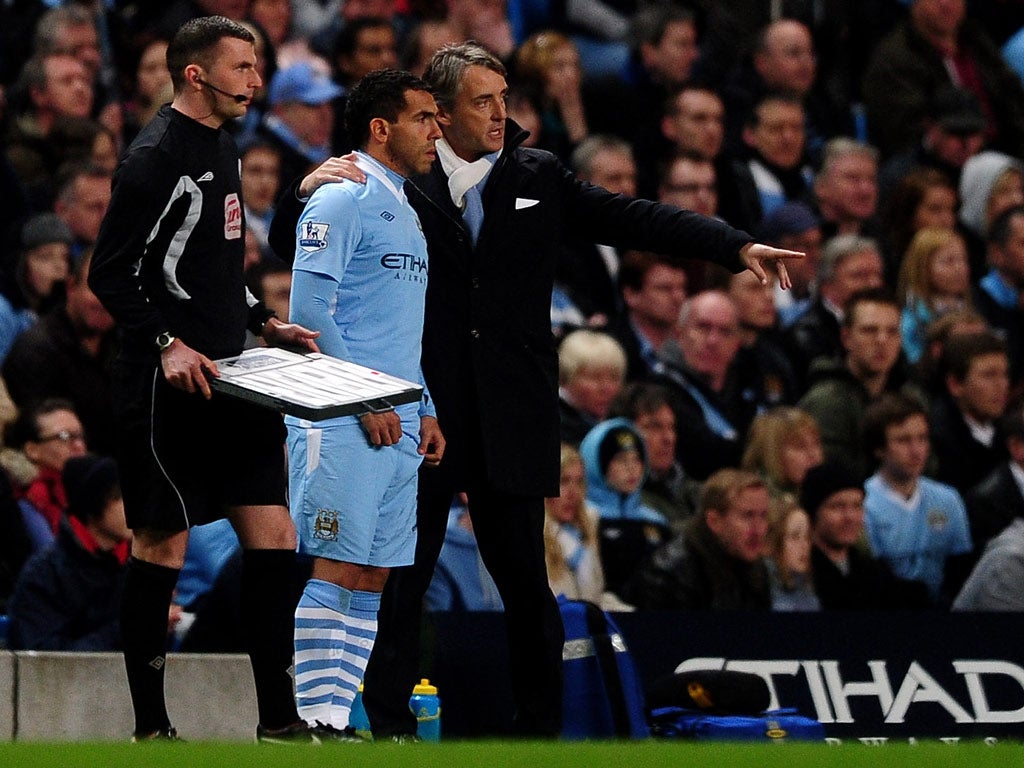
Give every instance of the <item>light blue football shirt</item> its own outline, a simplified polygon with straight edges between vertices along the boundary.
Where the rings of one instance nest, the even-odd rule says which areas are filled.
[[[368,175],[365,185],[347,180],[320,186],[310,198],[299,221],[291,303],[291,319],[321,333],[320,348],[326,354],[423,384],[420,360],[428,266],[427,247],[418,216],[408,202],[402,188],[405,179],[360,151],[356,164]],[[435,415],[427,390],[418,411],[422,415]],[[397,409],[407,419],[410,407],[415,415],[417,404]],[[300,273],[316,276],[316,280],[305,280]]]
[[[950,556],[970,552],[973,547],[964,503],[955,488],[924,477],[919,478],[917,492],[908,500],[898,496],[877,473],[865,483],[865,526],[869,544],[874,555],[888,562],[896,575],[902,578],[921,581],[927,584],[933,601],[938,599],[943,580],[946,560]]]

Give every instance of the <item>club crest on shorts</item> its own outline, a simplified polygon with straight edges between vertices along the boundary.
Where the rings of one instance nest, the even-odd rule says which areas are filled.
[[[298,243],[300,247],[307,252],[314,252],[324,249],[327,245],[327,234],[330,224],[322,222],[307,221],[302,224],[302,228]]]
[[[330,541],[337,541],[339,532],[338,516],[338,512],[333,510],[318,508],[313,531],[314,537],[321,540]]]

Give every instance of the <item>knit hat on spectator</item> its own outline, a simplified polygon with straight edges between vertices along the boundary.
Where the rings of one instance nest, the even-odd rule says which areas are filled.
[[[274,106],[284,103],[298,102],[306,105],[315,106],[329,102],[344,93],[343,89],[331,81],[326,74],[318,70],[310,62],[299,62],[276,72],[271,81],[269,89],[269,103]]]
[[[979,133],[985,130],[986,124],[980,105],[976,96],[968,90],[949,84],[937,89],[932,99],[930,110],[930,116],[944,132],[960,136]]]
[[[843,490],[852,489],[863,491],[863,484],[853,471],[845,464],[834,461],[829,461],[808,470],[801,489],[800,498],[801,505],[813,521],[821,506],[833,495]]]
[[[627,451],[633,451],[638,452],[643,460],[644,452],[642,441],[636,432],[625,426],[611,428],[604,436],[598,448],[598,461],[602,475],[606,474],[609,464],[617,454]]]
[[[758,241],[776,245],[783,237],[799,235],[821,225],[818,218],[807,204],[797,201],[791,201],[783,204],[774,209],[762,219],[757,234]]]
[[[116,464],[113,459],[93,454],[68,459],[62,473],[62,477],[68,501],[68,514],[74,516],[85,523],[102,515],[108,502],[119,493],[119,480]]]
[[[961,204],[959,212],[959,218],[962,224],[976,234],[982,237],[986,236],[985,216],[993,189],[1006,170],[1016,170],[1024,176],[1024,163],[1012,156],[997,151],[989,150],[973,156],[964,164],[961,175],[959,189]]]
[[[28,251],[47,244],[56,243],[72,244],[74,240],[73,234],[67,224],[60,217],[53,213],[40,213],[30,218],[23,226],[21,232],[21,242],[24,250]]]

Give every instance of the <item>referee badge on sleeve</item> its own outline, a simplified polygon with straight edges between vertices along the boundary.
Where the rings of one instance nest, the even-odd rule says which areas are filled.
[[[301,232],[298,242],[300,248],[307,252],[315,252],[324,249],[327,245],[327,234],[330,224],[321,222],[307,221],[302,224]]]
[[[225,197],[224,212],[225,219],[224,228],[224,234],[226,240],[239,239],[242,235],[242,210],[238,195],[235,193],[230,193]]]

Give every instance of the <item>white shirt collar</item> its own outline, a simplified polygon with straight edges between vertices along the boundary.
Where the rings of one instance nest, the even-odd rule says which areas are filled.
[[[981,444],[987,447],[991,447],[995,436],[995,426],[992,422],[986,423],[980,422],[964,414],[964,420],[973,438]]]
[[[378,161],[362,151],[356,151],[356,165],[367,174],[375,177],[397,198],[400,203],[405,204],[406,200],[406,196],[403,189],[392,180],[391,175],[398,177],[397,173],[390,171]]]
[[[921,498],[921,487],[920,482],[916,483],[914,491],[908,499],[898,492],[891,486],[879,474],[879,478],[884,494],[894,503],[901,507],[908,512],[913,512],[919,506]]]

